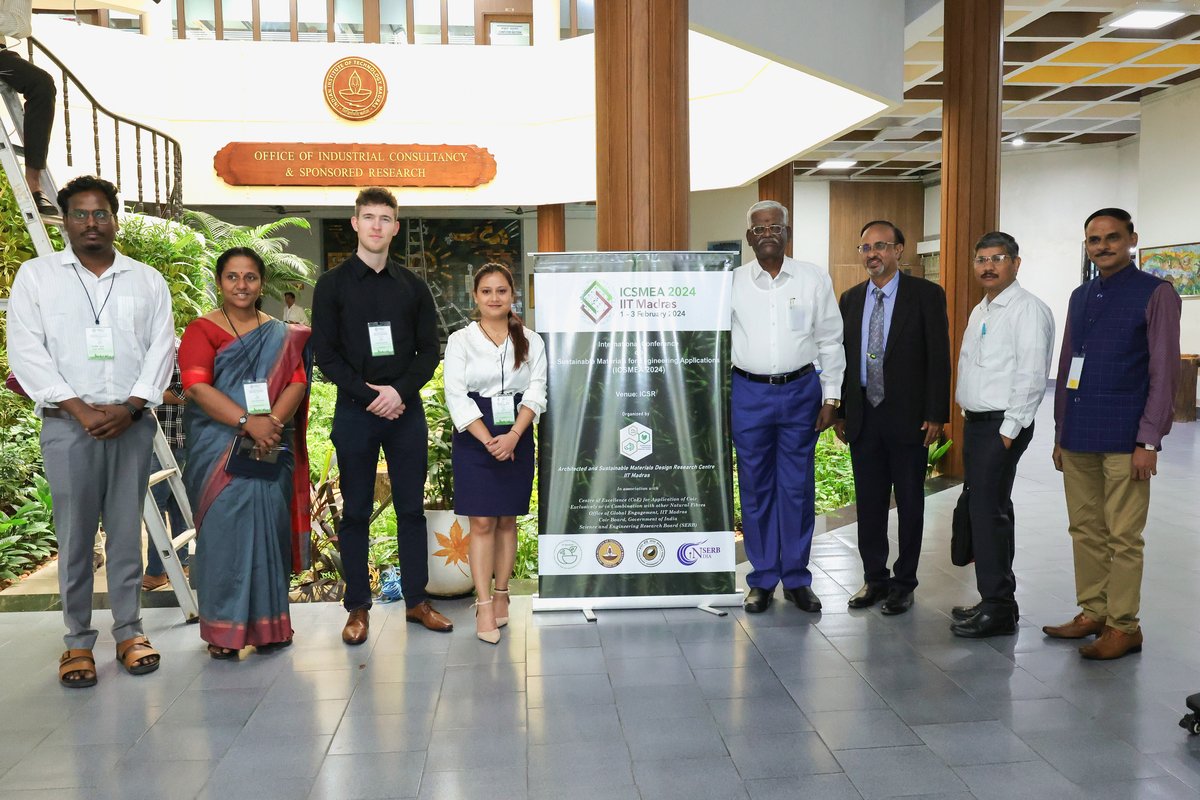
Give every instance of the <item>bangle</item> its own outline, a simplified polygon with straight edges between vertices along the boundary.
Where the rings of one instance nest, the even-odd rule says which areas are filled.
[[[507,432],[514,434],[520,439],[523,433],[518,431],[514,428],[509,428],[511,430]]]
[[[272,413],[268,413],[267,416],[278,425],[281,427],[283,427],[282,421]]]

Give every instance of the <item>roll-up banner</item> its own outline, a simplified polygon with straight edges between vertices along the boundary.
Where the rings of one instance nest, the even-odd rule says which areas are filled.
[[[549,402],[539,428],[539,591],[532,602],[535,610],[739,605],[742,597],[736,589],[728,399],[733,253],[718,252],[534,254],[534,296],[537,328],[547,349]]]

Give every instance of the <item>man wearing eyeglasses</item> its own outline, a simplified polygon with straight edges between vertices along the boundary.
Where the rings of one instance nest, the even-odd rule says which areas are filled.
[[[731,416],[733,440],[737,453],[745,551],[751,565],[745,611],[759,614],[769,607],[775,587],[782,582],[785,599],[807,612],[821,611],[821,602],[812,589],[808,563],[815,518],[814,454],[818,433],[834,424],[845,364],[841,343],[842,326],[828,273],[814,264],[793,260],[784,254],[791,232],[786,208],[773,200],[753,204],[747,213],[747,240],[757,257],[733,273]]]
[[[1051,310],[1016,281],[1021,262],[1017,241],[1007,233],[996,231],[985,234],[975,245],[974,272],[986,295],[970,314],[959,355],[956,398],[965,418],[963,444],[965,479],[955,515],[969,520],[980,603],[953,609],[951,631],[959,637],[978,638],[1016,634],[1019,615],[1015,595],[1015,578],[1012,568],[1015,547],[1013,506],[1011,496],[1017,465],[1032,438],[1035,414],[1044,394],[1052,356],[1054,326]]]
[[[1147,519],[1151,477],[1156,474],[1158,450],[1172,426],[1174,400],[1179,378],[1181,298],[1169,283],[1139,270],[1130,256],[1139,241],[1129,212],[1118,208],[1101,208],[1085,220],[1085,249],[1099,276],[1075,289],[1070,298],[1056,381],[1054,465],[1063,475],[1073,552],[1077,601],[1081,611],[1069,623],[1042,628],[1047,637],[1070,639],[1099,638],[1078,650],[1085,659],[1117,659],[1142,650],[1143,637],[1138,616],[1143,564],[1143,531]]]
[[[945,294],[940,285],[899,272],[905,241],[902,231],[889,221],[875,219],[862,227],[858,251],[869,279],[843,293],[839,303],[845,330],[846,373],[842,390],[842,419],[837,426],[838,436],[850,444],[855,484],[859,551],[864,565],[864,586],[848,600],[851,608],[867,608],[882,600],[884,615],[904,614],[912,605],[923,530],[924,491],[928,446],[937,441],[949,416],[950,356]],[[887,564],[889,549],[887,534],[890,499],[894,490],[897,506],[899,551],[890,572]]]
[[[58,571],[68,650],[60,658],[59,681],[68,688],[93,686],[98,678],[92,650],[99,634],[92,626],[93,544],[102,518],[106,533],[107,587],[118,661],[132,675],[156,671],[160,658],[144,635],[140,611],[142,560],[142,509],[147,491],[155,421],[144,409],[158,405],[171,379],[174,353],[174,326],[168,285],[156,270],[115,251],[118,201],[114,184],[89,175],[71,180],[58,194],[68,246],[63,251],[24,262],[13,281],[8,317],[8,351],[11,368],[42,418],[41,445],[46,475],[53,494],[55,531],[59,549]]]

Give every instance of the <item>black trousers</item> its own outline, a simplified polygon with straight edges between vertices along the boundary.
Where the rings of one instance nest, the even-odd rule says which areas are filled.
[[[0,49],[0,80],[8,84],[25,98],[25,118],[23,134],[26,167],[45,170],[56,100],[56,86],[50,74],[25,60],[12,50]],[[39,191],[41,186],[32,186],[31,191]]]
[[[874,409],[864,399],[863,421],[859,436],[850,446],[855,484],[859,551],[864,565],[864,582],[874,585],[886,585],[893,590],[912,591],[918,584],[916,576],[923,534],[924,488],[928,451],[921,442],[911,443],[912,431],[904,438],[887,425],[886,400]],[[888,569],[889,545],[887,535],[890,500],[894,490],[898,517],[898,552],[890,574]]]
[[[958,502],[967,504],[971,527],[977,586],[983,605],[991,610],[1016,609],[1015,592],[1015,578],[1012,568],[1015,552],[1015,518],[1011,496],[1017,465],[1032,437],[1034,427],[1032,423],[1018,434],[1010,448],[1005,449],[999,432],[1002,420],[966,421],[964,425],[964,458],[965,472],[964,491]]]
[[[381,448],[386,459],[397,522],[397,537],[402,589],[407,607],[412,608],[427,599],[428,563],[427,530],[423,511],[424,489],[427,471],[427,426],[420,402],[409,403],[399,419],[389,421],[376,416],[359,403],[338,399],[330,436],[337,453],[344,512],[338,534],[346,585],[344,605],[347,610],[372,607],[372,599],[368,571],[369,521],[373,505],[377,465]]]

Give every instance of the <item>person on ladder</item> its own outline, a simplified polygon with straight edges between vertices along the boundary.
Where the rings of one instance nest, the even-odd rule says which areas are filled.
[[[45,170],[56,100],[56,88],[53,78],[45,71],[22,58],[9,45],[14,41],[32,36],[32,0],[0,0],[0,80],[25,97],[25,117],[22,138],[24,147],[26,180],[40,214],[44,216],[56,217],[60,210],[41,187],[41,173]]]

